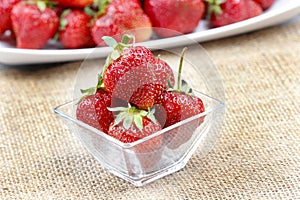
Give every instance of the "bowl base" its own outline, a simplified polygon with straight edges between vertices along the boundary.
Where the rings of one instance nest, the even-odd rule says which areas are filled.
[[[150,175],[139,178],[135,178],[121,174],[117,171],[113,169],[109,168],[105,168],[105,170],[124,180],[129,182],[135,186],[140,187],[152,182],[156,180],[171,174],[178,171],[182,169],[186,166],[187,162],[187,160],[184,160],[178,163],[174,163],[174,164],[163,169],[155,173],[151,173]]]

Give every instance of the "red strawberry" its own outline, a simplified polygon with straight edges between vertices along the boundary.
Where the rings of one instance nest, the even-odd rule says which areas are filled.
[[[141,46],[122,48],[125,44],[121,43],[117,44],[115,40],[111,46],[115,46],[115,50],[111,55],[118,54],[116,58],[107,64],[107,66],[103,74],[103,84],[107,91],[111,93],[114,98],[118,98],[128,102],[132,103],[141,109],[146,109],[146,110],[154,104],[156,98],[160,95],[162,91],[168,87],[168,80],[172,86],[174,83],[174,76],[172,70],[168,64],[162,60],[154,57],[153,53],[148,48]],[[121,48],[122,50],[117,52]]]
[[[12,26],[16,36],[17,46],[19,48],[39,49],[43,47],[47,43],[49,39],[53,37],[57,30],[59,25],[59,19],[55,12],[42,3],[38,3],[39,7],[35,4],[25,2],[21,2],[13,7],[11,14]]]
[[[153,27],[164,28],[162,29],[155,29],[157,34],[163,37],[169,37],[192,32],[197,26],[203,15],[205,11],[205,6],[202,0],[144,0],[144,8],[145,12],[150,18],[153,24]]]
[[[178,86],[177,90],[166,91],[159,97],[155,106],[157,119],[164,127],[168,127],[179,122],[201,113],[204,112],[204,106],[202,100],[199,98],[190,94],[189,95],[190,89],[186,87],[185,91],[181,87],[181,80],[180,80],[184,50],[182,55],[179,69],[178,80]],[[165,134],[165,140],[169,148],[175,149],[190,139],[193,133],[202,121],[204,119],[197,119],[171,130]]]
[[[251,0],[251,1],[248,2],[248,15],[247,19],[255,17],[261,14],[262,14],[263,11],[261,7],[256,2]]]
[[[12,26],[11,23],[11,19],[10,17],[13,6],[19,2],[21,1],[19,0],[0,0],[0,31],[0,35],[4,33],[7,30],[11,30]]]
[[[110,36],[114,37],[117,41],[121,40],[122,35],[126,33],[135,35],[137,41],[140,42],[148,40],[152,34],[152,26],[149,17],[144,13],[142,9],[139,1],[135,0],[112,0],[112,2],[105,6],[102,6],[98,14],[99,16],[94,22],[92,29],[92,36],[95,42],[99,46],[103,46],[105,45],[102,39],[103,36]]]
[[[254,0],[255,2],[259,4],[262,8],[264,10],[268,9],[273,4],[275,0]]]
[[[148,75],[150,70],[150,77],[154,75],[156,77],[148,80],[149,84],[148,83],[144,84],[132,93],[132,95],[129,102],[141,109],[147,110],[147,109],[152,107],[154,104],[156,100],[161,94],[163,91],[167,89],[171,84],[172,87],[174,84],[174,75],[172,70],[168,64],[164,61],[159,58],[155,60],[153,64],[149,64],[148,69],[150,69],[141,76],[143,76]],[[142,80],[146,80],[144,77]],[[169,85],[167,84],[169,80]],[[137,77],[140,79],[138,76]]]
[[[87,15],[84,11],[80,10],[76,10],[74,9],[72,10],[68,9],[63,12],[61,16],[61,25],[59,33],[59,39],[62,44],[67,48],[77,48],[92,47],[96,45],[93,41],[92,37],[91,36],[90,29],[89,25],[91,20],[91,17]]]
[[[124,143],[131,143],[155,133],[161,129],[160,124],[156,122],[152,111],[147,112],[143,110],[139,110],[135,107],[123,108],[111,108],[110,111],[121,111],[116,117],[114,122],[110,126],[107,134],[119,140]],[[155,165],[159,161],[163,149],[161,143],[162,145],[163,135],[159,135],[136,145],[131,149],[134,151],[140,162],[140,166],[144,169],[149,168]],[[126,161],[128,166],[138,165],[134,162],[129,157]],[[129,155],[126,151],[125,156],[132,156],[134,155]]]
[[[77,107],[76,114],[77,119],[82,121],[87,124],[93,127],[106,133],[108,132],[109,127],[111,123],[114,119],[113,113],[106,108],[111,106],[111,95],[102,89],[99,89],[95,94],[84,97],[79,103]]]
[[[60,5],[64,7],[68,7],[68,8],[72,7],[83,8],[93,3],[93,0],[53,0],[53,1],[58,3]]]
[[[151,84],[146,84],[142,86],[135,90],[130,98],[129,102],[131,103],[140,109],[147,110],[147,109],[152,107],[157,99],[162,93],[166,88],[161,84],[157,84],[149,83]]]
[[[238,0],[240,1],[232,0],[221,1],[217,0],[205,0],[209,2],[210,22],[212,27],[218,27],[242,21],[259,15],[263,12],[260,6],[251,0]]]

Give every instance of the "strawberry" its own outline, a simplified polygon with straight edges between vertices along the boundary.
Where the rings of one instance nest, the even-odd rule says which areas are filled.
[[[147,109],[152,107],[154,104],[156,100],[162,93],[166,88],[161,84],[149,83],[151,84],[146,84],[140,87],[135,90],[130,98],[129,102],[131,103],[140,109],[147,110]]]
[[[148,48],[141,46],[129,46],[123,43],[118,43],[112,38],[108,38],[111,42],[110,46],[114,47],[114,51],[108,59],[109,61],[103,73],[103,78],[100,82],[99,85],[103,84],[106,90],[111,93],[114,98],[118,98],[135,105],[140,109],[144,109],[146,110],[154,104],[155,100],[161,93],[165,89],[167,89],[169,80],[171,85],[174,85],[174,76],[171,68],[167,63],[159,58],[154,57],[153,53]],[[113,59],[110,57],[118,55]]]
[[[19,2],[21,1],[19,0],[0,0],[0,31],[0,35],[4,33],[7,30],[11,30],[12,26],[11,23],[11,19],[10,17],[13,6]]]
[[[55,12],[46,6],[44,2],[39,1],[35,4],[28,2],[21,2],[14,6],[11,13],[11,18],[12,22],[13,30],[16,36],[17,46],[19,48],[39,49],[43,47],[47,43],[49,39],[53,37],[57,30],[59,25],[59,19]]]
[[[93,4],[94,1],[92,0],[52,0],[53,2],[57,2],[59,6],[60,5],[61,6],[71,8],[69,7],[83,8],[91,4]]]
[[[151,22],[148,16],[142,10],[140,2],[136,0],[112,0],[111,2],[108,0],[102,0],[100,6],[99,12],[97,14],[98,16],[94,23],[92,27],[92,36],[95,42],[99,46],[104,46],[104,43],[102,39],[103,36],[110,36],[114,37],[118,41],[122,40],[121,39],[124,33],[135,35],[137,41],[140,42],[148,40],[152,34],[152,27]]]
[[[144,8],[145,12],[150,18],[154,27],[160,28],[155,30],[157,34],[163,37],[169,37],[192,32],[196,28],[205,12],[205,6],[202,0],[144,0]]]
[[[255,2],[259,4],[262,8],[264,10],[268,9],[273,4],[275,0],[254,0]]]
[[[159,123],[157,123],[153,115],[154,111],[148,111],[140,110],[136,108],[129,105],[129,108],[119,107],[113,108],[109,108],[110,111],[120,111],[116,117],[114,121],[109,128],[108,135],[113,137],[124,143],[131,143],[137,141],[161,130],[161,127]],[[140,166],[145,169],[154,166],[159,160],[161,156],[162,150],[162,143],[163,137],[161,134],[157,136],[136,145],[132,149],[135,153],[140,162]],[[126,161],[128,165],[136,165],[136,163],[131,163],[131,159],[128,158]]]
[[[169,91],[164,91],[157,101],[155,106],[154,106],[157,111],[156,114],[158,121],[162,124],[164,128],[172,125],[201,113],[204,112],[204,107],[203,103],[201,99],[197,97],[192,95],[187,85],[181,87],[181,78],[180,80],[183,59],[185,48],[182,54],[179,68],[178,79],[178,89],[169,89]],[[177,148],[184,143],[188,141],[191,137],[194,131],[199,125],[203,121],[202,117],[200,120],[194,120],[169,131],[165,135],[164,139],[167,144],[169,148],[173,149]]]
[[[248,2],[248,15],[247,19],[255,17],[261,14],[262,14],[263,11],[261,7],[256,2],[251,0],[251,1]]]
[[[109,93],[102,89],[98,89],[96,93],[91,95],[85,96],[79,103],[76,110],[76,115],[77,119],[82,121],[87,124],[93,127],[106,133],[108,132],[109,127],[111,123],[114,119],[113,113],[106,108],[111,106],[111,96]],[[90,92],[87,90],[82,92],[87,94]]]
[[[92,18],[83,11],[78,9],[67,9],[62,13],[60,21],[61,27],[60,25],[59,35],[59,39],[62,44],[67,48],[78,48],[91,47],[95,46],[95,44],[91,36],[89,24]]]
[[[251,0],[238,0],[240,1],[232,0],[205,0],[210,3],[209,4],[209,14],[210,22],[212,27],[218,27],[242,21],[259,15],[263,12],[260,6],[253,1]]]

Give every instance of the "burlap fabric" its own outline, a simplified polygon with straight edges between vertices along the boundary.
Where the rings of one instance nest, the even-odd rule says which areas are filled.
[[[0,199],[300,199],[300,103],[299,98],[300,80],[300,18],[285,24],[251,33],[203,44],[213,59],[223,80],[226,94],[226,120],[218,144],[206,157],[201,159],[196,152],[186,167],[182,170],[141,188],[136,187],[103,170],[99,164],[81,145],[58,117],[53,114],[54,107],[71,99],[73,94],[73,85],[80,62],[41,66],[35,66],[31,69],[4,67],[0,72]]]

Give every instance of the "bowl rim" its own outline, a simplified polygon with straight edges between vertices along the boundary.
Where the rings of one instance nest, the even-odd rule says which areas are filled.
[[[71,104],[74,105],[75,102],[78,102],[78,99],[74,99],[58,106],[54,108],[54,113],[61,117],[69,120],[95,133],[100,136],[105,138],[110,141],[119,146],[126,149],[131,148],[137,145],[147,141],[172,129],[174,129],[189,122],[213,112],[216,111],[223,109],[225,107],[225,103],[215,98],[205,94],[196,90],[192,90],[195,92],[201,94],[201,95],[214,101],[218,104],[217,105],[211,108],[207,109],[203,112],[186,119],[176,123],[168,127],[162,129],[152,134],[138,140],[131,143],[124,143],[117,139],[81,121],[77,119],[62,111],[61,108],[62,108]]]

